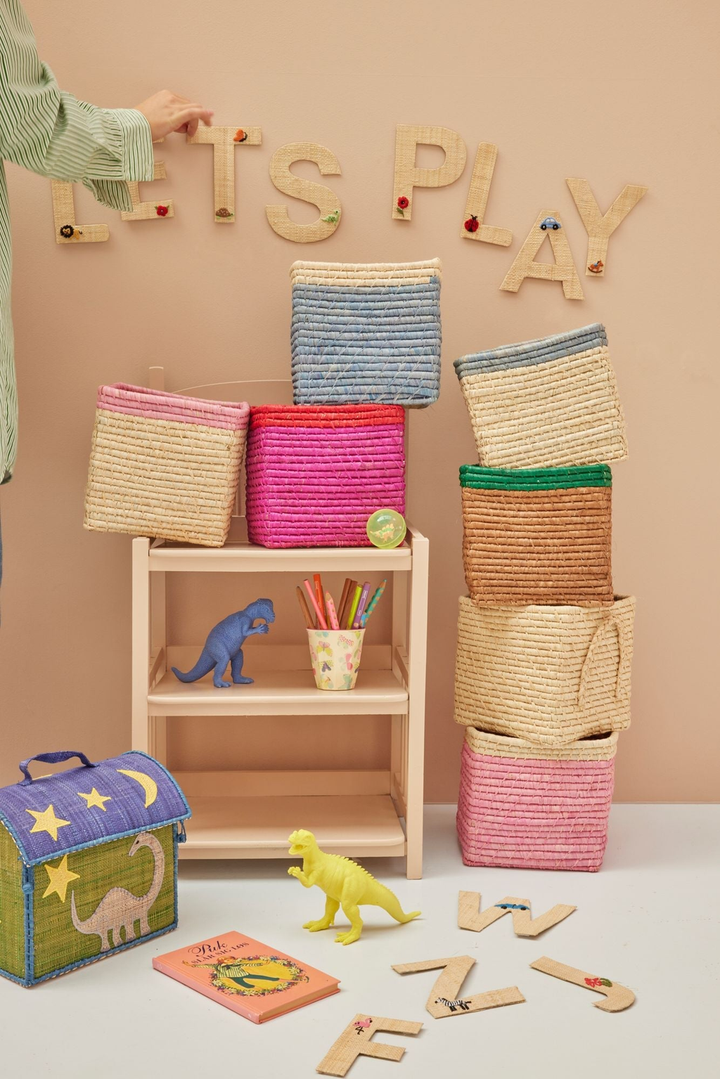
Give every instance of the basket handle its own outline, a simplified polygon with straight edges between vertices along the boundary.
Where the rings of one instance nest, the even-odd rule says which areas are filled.
[[[615,688],[615,699],[626,699],[629,695],[629,689],[626,685],[629,662],[627,651],[627,630],[625,624],[619,620],[615,612],[606,617],[597,628],[590,642],[581,671],[577,700],[579,708],[583,708],[586,689],[592,670],[596,653],[600,645],[611,631],[615,631],[618,641],[618,665]]]
[[[28,767],[31,762],[36,761],[46,763],[60,763],[68,760],[74,757],[78,757],[84,766],[92,768],[97,766],[90,761],[84,753],[77,751],[59,751],[47,753],[39,754],[20,762],[19,767],[24,775],[24,779],[19,784],[24,785],[34,782]]]

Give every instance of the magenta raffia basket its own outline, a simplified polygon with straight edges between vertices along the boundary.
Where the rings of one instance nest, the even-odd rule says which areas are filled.
[[[366,522],[375,510],[387,507],[405,513],[404,408],[378,405],[298,406],[263,406],[251,409],[250,430],[248,439],[246,513],[250,541],[267,547],[368,546]]]
[[[613,789],[618,732],[589,737],[564,746],[535,746],[524,740],[466,727],[456,827],[465,865],[596,872],[602,864],[607,838],[608,821]]]

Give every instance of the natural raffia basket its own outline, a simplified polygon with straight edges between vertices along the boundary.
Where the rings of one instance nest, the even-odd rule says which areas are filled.
[[[86,493],[84,526],[89,530],[151,536],[215,547],[222,546],[227,538],[244,450],[249,416],[249,405],[208,401],[125,384],[99,387]]]
[[[251,541],[267,547],[370,546],[366,530],[368,518],[378,509],[391,508],[405,514],[404,410],[400,407],[375,405],[301,406],[263,406],[252,408],[247,460],[247,490],[246,505],[248,534]]]
[[[441,332],[440,309],[441,260],[433,260],[401,264],[341,264],[298,261],[291,268],[292,296],[292,372],[295,402],[299,404],[381,403],[420,407],[433,403],[439,396]]]
[[[465,865],[562,870],[599,871],[607,842],[607,828],[614,781],[614,762],[618,737],[617,732],[588,738],[560,747],[537,747],[520,738],[505,737],[467,727],[463,746],[457,829]]]
[[[482,605],[535,604],[608,605],[613,603],[611,564],[611,532],[612,474],[607,464],[563,468],[507,470],[465,465],[459,469],[462,493],[464,573],[471,599]]]
[[[586,736],[627,728],[630,723],[630,692],[635,602],[634,597],[617,598],[612,607],[549,606],[515,606],[481,607],[466,597],[460,599],[455,681],[455,719],[458,723],[521,738],[538,745],[564,745]]]
[[[479,462],[484,466],[509,468],[559,466],[608,462],[628,456],[625,429],[604,327],[596,324],[568,333],[462,357],[454,363],[472,422]]]

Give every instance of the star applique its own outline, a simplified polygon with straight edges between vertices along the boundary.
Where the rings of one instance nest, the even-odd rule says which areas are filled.
[[[44,865],[49,877],[49,883],[47,888],[43,894],[43,899],[53,894],[57,894],[61,902],[65,904],[67,887],[72,880],[80,879],[79,875],[69,870],[67,863],[68,855],[66,854],[57,867],[53,867],[48,864]]]
[[[57,841],[59,828],[69,825],[72,822],[58,818],[55,814],[54,808],[51,803],[44,812],[40,812],[29,809],[25,810],[36,819],[31,829],[31,833],[41,832],[45,831],[52,837],[54,841]]]
[[[112,800],[110,796],[103,796],[97,792],[96,788],[93,787],[89,794],[84,794],[80,792],[77,792],[79,797],[86,799],[88,809],[95,806],[106,812],[106,808],[104,804],[107,800]]]

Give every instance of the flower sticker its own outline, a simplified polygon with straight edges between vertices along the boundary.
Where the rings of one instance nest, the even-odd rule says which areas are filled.
[[[587,986],[591,988],[598,988],[602,986],[607,987],[612,987],[612,982],[606,978],[592,977],[586,977],[584,980]]]
[[[167,216],[169,208],[167,205],[159,204],[155,206],[157,216],[162,217]]]
[[[396,209],[399,214],[404,217],[404,212],[409,206],[409,199],[404,196],[400,196],[397,200]]]

